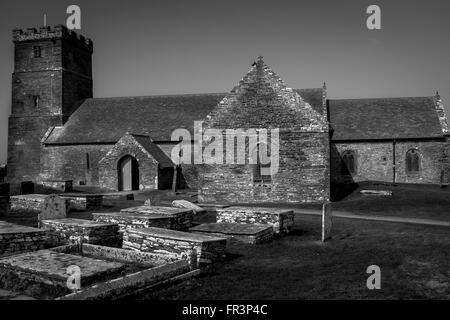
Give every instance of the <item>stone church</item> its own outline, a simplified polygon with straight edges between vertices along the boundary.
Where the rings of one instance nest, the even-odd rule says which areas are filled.
[[[29,180],[39,183],[69,180],[75,185],[95,186],[107,190],[132,190],[186,188],[199,190],[199,200],[207,202],[320,202],[329,200],[333,191],[355,183],[366,181],[379,181],[391,183],[428,183],[437,184],[446,182],[449,176],[449,130],[443,104],[438,94],[422,97],[328,100],[326,86],[310,89],[291,89],[259,58],[235,87],[228,93],[109,98],[93,98],[92,62],[93,42],[62,26],[12,31],[15,48],[14,72],[12,76],[12,111],[9,121],[8,154],[8,181],[15,182]],[[206,128],[228,129],[279,128],[279,168],[276,174],[269,176],[261,175],[260,164],[193,165],[173,163],[170,152],[180,142],[170,139],[174,129],[183,128],[193,132],[194,121],[203,121]]]

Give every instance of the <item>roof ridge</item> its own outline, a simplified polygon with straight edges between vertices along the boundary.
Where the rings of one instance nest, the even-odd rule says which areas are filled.
[[[357,100],[372,100],[391,99],[417,99],[422,98],[420,99],[429,98],[434,98],[434,96],[403,96],[399,97],[381,97],[363,98],[349,98],[333,99],[329,99],[327,100],[334,101],[341,101],[346,100],[344,101]]]
[[[107,100],[112,99],[110,100],[117,99],[130,99],[135,98],[133,99],[152,98],[157,98],[162,97],[160,98],[169,97],[185,97],[206,96],[211,96],[226,95],[226,93],[188,93],[184,94],[168,94],[152,95],[132,96],[127,96],[107,97],[99,97],[89,98],[85,100]]]

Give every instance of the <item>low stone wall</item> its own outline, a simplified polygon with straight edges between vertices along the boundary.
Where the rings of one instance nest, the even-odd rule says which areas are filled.
[[[283,210],[272,208],[242,207],[229,207],[225,208],[216,208],[217,212],[217,222],[220,223],[224,222],[231,223],[260,224],[268,224],[272,226],[276,234],[283,233],[289,233],[293,227],[294,221],[294,215],[293,210]]]
[[[101,208],[103,204],[103,196],[94,194],[60,194],[61,198],[66,199],[68,202],[69,209],[72,211],[84,211]]]
[[[45,230],[22,226],[0,221],[0,257],[6,256],[49,248],[59,244],[58,238],[52,233]]]
[[[84,243],[82,245],[82,253],[87,255],[94,256],[120,261],[124,261],[128,263],[137,263],[145,265],[154,266],[158,266],[173,262],[178,261],[175,257],[168,256],[164,254],[152,252],[153,253],[146,252],[142,252],[133,250],[103,246]]]
[[[93,219],[98,222],[113,223],[118,224],[121,232],[130,229],[146,228],[151,227],[170,229],[183,231],[188,229],[192,226],[193,216],[193,211],[191,210],[180,209],[165,207],[147,207],[140,207],[125,209],[120,212],[106,213],[93,213]]]
[[[38,194],[31,194],[27,195],[19,195],[10,197],[11,210],[14,211],[19,210],[23,210],[37,213],[41,212],[44,206],[46,195]]]
[[[129,229],[124,232],[123,248],[144,252],[152,252],[164,254],[172,258],[179,260],[188,260],[192,268],[195,268],[202,264],[206,264],[225,259],[226,239],[215,237],[159,228],[146,228],[144,229]]]
[[[119,232],[119,227],[117,224],[105,223],[101,223],[88,220],[76,219],[56,219],[52,220],[41,220],[41,227],[46,230],[51,230],[58,236],[61,241],[69,244],[82,243],[86,243],[109,246],[120,246],[122,238]]]

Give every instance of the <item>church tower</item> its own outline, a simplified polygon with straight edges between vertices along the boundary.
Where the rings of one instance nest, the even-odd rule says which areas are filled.
[[[60,25],[53,28],[47,27],[42,27],[38,30],[34,28],[23,30],[17,29],[13,31],[13,39],[15,47],[14,70],[12,77],[12,110],[9,119],[8,154],[8,182],[18,182],[28,180],[37,181],[40,170],[41,141],[50,127],[62,126],[85,99],[93,97],[92,62],[93,45],[92,41]]]

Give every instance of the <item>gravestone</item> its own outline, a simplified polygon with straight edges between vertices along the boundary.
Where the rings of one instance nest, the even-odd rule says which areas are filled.
[[[0,183],[0,196],[8,197],[9,199],[10,193],[10,184],[8,183]]]
[[[0,195],[0,217],[4,217],[8,215],[9,207],[9,197],[3,196]]]
[[[160,195],[156,194],[158,195],[153,195],[151,196],[145,201],[144,206],[159,206],[161,202]]]
[[[31,181],[24,181],[20,183],[22,184],[21,185],[20,194],[23,195],[34,194],[35,192],[35,187],[33,182]]]
[[[329,203],[324,203],[322,209],[322,242],[324,242],[329,239],[331,238],[332,222],[332,211],[331,204]]]
[[[43,206],[41,211],[38,215],[39,225],[42,220],[62,219],[67,217],[67,212],[66,201],[57,195],[50,195],[45,198]]]

